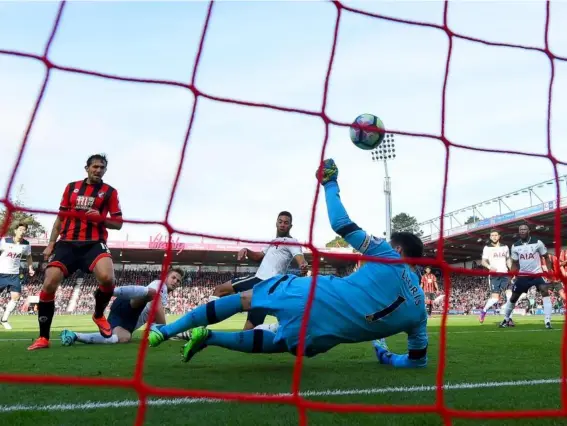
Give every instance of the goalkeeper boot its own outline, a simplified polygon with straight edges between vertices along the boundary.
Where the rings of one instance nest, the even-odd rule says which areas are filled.
[[[60,334],[60,338],[62,346],[70,346],[72,345],[76,342],[77,338],[77,334],[70,330],[64,329]]]
[[[199,327],[191,330],[191,336],[189,340],[182,348],[182,358],[183,362],[187,362],[191,360],[194,355],[202,350],[206,347],[206,341],[209,335],[209,330],[204,327]]]
[[[389,354],[390,354],[389,349],[384,338],[380,339],[378,339],[373,341],[372,343],[375,350],[376,356],[380,363],[386,363],[384,362],[383,361],[383,357]]]
[[[322,185],[324,185],[332,181],[336,181],[338,177],[338,169],[333,159],[328,159],[323,162],[322,168],[318,169],[315,177],[319,180]]]
[[[155,324],[151,326],[150,331],[148,337],[149,346],[151,347],[155,347],[159,346],[162,342],[166,340],[166,339],[162,332],[160,331],[159,326]]]

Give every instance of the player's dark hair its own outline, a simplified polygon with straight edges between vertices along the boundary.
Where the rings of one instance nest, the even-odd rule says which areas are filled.
[[[20,227],[25,227],[26,231],[28,228],[28,224],[27,224],[23,222],[17,222],[15,225],[14,229],[16,229]]]
[[[290,219],[290,223],[292,223],[292,214],[290,212],[286,211],[283,211],[278,214],[278,218],[282,216],[288,217]]]
[[[169,276],[172,273],[178,273],[181,277],[182,281],[185,276],[185,274],[184,270],[178,267],[173,267],[175,268],[170,268],[167,275]]]
[[[423,243],[419,237],[414,234],[410,232],[401,231],[399,232],[394,232],[391,236],[391,243],[394,245],[400,245],[402,248],[405,257],[414,258],[418,258],[423,257],[424,253],[424,247]]]
[[[105,166],[109,165],[108,164],[108,160],[105,154],[93,154],[95,155],[91,155],[87,160],[86,166],[88,167],[96,160],[104,162]]]
[[[499,230],[495,229],[491,229],[490,231],[490,235],[492,233],[498,233],[496,234],[501,235]]]

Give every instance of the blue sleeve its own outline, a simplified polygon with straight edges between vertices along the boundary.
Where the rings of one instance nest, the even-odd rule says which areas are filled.
[[[401,256],[382,238],[377,238],[367,233],[350,219],[343,205],[339,195],[340,191],[337,181],[331,181],[324,185],[328,216],[331,228],[355,249],[361,253],[369,256],[384,257],[391,257],[396,258]]]
[[[427,315],[424,311],[425,317],[415,329],[408,333],[408,350],[421,350],[428,347],[427,322]]]

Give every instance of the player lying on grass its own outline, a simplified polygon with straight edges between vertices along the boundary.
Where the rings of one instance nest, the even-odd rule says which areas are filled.
[[[108,320],[112,330],[112,334],[108,339],[97,333],[77,333],[70,330],[63,330],[60,335],[61,343],[65,346],[70,346],[77,342],[95,344],[103,344],[126,343],[130,342],[133,332],[141,327],[147,322],[153,300],[157,294],[161,281],[157,279],[146,286],[127,286],[115,287],[114,292],[115,300],[112,304]],[[174,290],[181,284],[184,274],[183,270],[174,268],[169,271],[161,290],[160,297],[161,301],[156,310],[154,321],[159,324],[166,324],[165,309],[168,302],[168,294]]]
[[[304,354],[309,357],[326,352],[341,343],[356,343],[380,339],[403,332],[407,333],[409,354],[401,355],[391,354],[384,346],[381,340],[375,342],[379,362],[400,367],[422,367],[427,365],[427,314],[424,301],[424,295],[413,267],[403,263],[389,264],[367,262],[348,277],[319,276],[309,320],[309,325]],[[207,346],[218,346],[236,351],[254,353],[297,353],[300,329],[311,284],[311,278],[288,275],[279,275],[257,284],[252,290],[229,296],[201,305],[167,326],[153,325],[149,334],[149,345],[154,347],[180,332],[191,329],[191,338],[183,348],[183,360],[188,361],[198,352]],[[391,259],[423,257],[423,244],[416,235],[406,232],[393,233],[390,243],[371,236],[350,220],[340,198],[337,180],[338,170],[333,160],[325,160],[320,181],[324,187],[328,214],[332,229],[358,251],[366,255]],[[220,322],[233,315],[251,309],[262,309],[277,318],[279,325],[275,333],[266,328],[238,332],[209,331],[205,326]]]

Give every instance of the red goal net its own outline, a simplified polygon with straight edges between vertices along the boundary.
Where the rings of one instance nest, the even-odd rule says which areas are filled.
[[[442,269],[445,283],[445,297],[440,335],[439,361],[436,379],[436,403],[432,405],[371,405],[348,403],[342,404],[310,400],[300,394],[303,360],[303,349],[309,316],[316,287],[313,281],[301,330],[299,347],[295,363],[291,393],[287,395],[260,395],[256,394],[154,387],[143,381],[144,363],[146,355],[148,330],[145,331],[141,342],[134,376],[129,379],[64,376],[44,376],[0,373],[0,382],[7,383],[68,385],[73,386],[109,386],[135,390],[140,398],[135,425],[143,425],[149,397],[180,397],[205,398],[253,403],[275,403],[293,405],[298,409],[300,425],[307,425],[307,410],[347,413],[437,413],[447,425],[455,418],[493,419],[500,418],[567,417],[566,349],[567,327],[564,327],[561,349],[561,408],[541,410],[486,411],[459,410],[446,407],[444,391],[444,378],[446,367],[446,329],[451,289],[450,273],[485,274],[484,272],[452,267],[444,259],[443,217],[445,210],[449,163],[452,149],[456,148],[494,153],[545,158],[552,162],[556,179],[555,244],[556,253],[561,249],[561,225],[560,192],[558,180],[558,165],[564,164],[555,157],[551,149],[551,136],[552,92],[555,75],[556,61],[567,61],[567,58],[555,55],[549,48],[548,41],[550,14],[550,1],[540,6],[546,10],[545,43],[543,48],[495,42],[470,37],[456,32],[448,25],[447,18],[450,4],[445,2],[443,25],[394,18],[352,8],[335,1],[328,4],[336,10],[333,42],[326,73],[323,97],[320,110],[303,110],[212,95],[199,90],[195,82],[211,17],[215,9],[214,1],[209,3],[190,82],[135,78],[58,65],[50,60],[50,50],[65,12],[65,2],[61,3],[42,56],[10,50],[0,50],[0,54],[13,56],[41,62],[45,67],[45,76],[26,129],[2,202],[9,215],[17,210],[25,210],[10,202],[16,175],[27,147],[29,137],[54,70],[140,84],[171,86],[190,91],[195,98],[185,135],[175,178],[172,185],[165,217],[160,224],[168,230],[170,238],[163,270],[167,270],[172,257],[171,235],[175,233],[210,238],[219,238],[209,235],[181,232],[171,226],[169,218],[192,128],[197,117],[195,113],[199,100],[204,98],[213,101],[301,114],[321,119],[325,124],[325,136],[322,142],[320,161],[324,159],[331,125],[350,127],[350,122],[336,121],[327,115],[327,97],[342,17],[346,14],[357,14],[380,20],[391,21],[407,25],[433,28],[446,34],[449,44],[445,67],[441,112],[441,134],[425,134],[387,128],[388,133],[439,140],[445,146],[445,165],[442,202],[440,238],[437,247],[437,257],[433,259],[421,259],[415,263],[433,265]],[[456,38],[486,45],[540,52],[548,57],[551,70],[548,89],[547,130],[547,154],[542,154],[509,150],[477,148],[452,142],[446,137],[445,128],[447,84],[450,71],[454,42]],[[313,252],[313,277],[317,275],[321,256],[349,258],[360,261],[360,256],[321,252],[312,243],[316,207],[320,189],[318,184],[312,206],[309,242],[306,246]],[[26,210],[33,213],[57,214],[53,211]],[[0,233],[4,236],[10,223],[6,220]],[[154,303],[149,322],[153,320],[157,303]],[[126,223],[148,223],[124,219]],[[376,261],[376,258],[362,257],[366,261]],[[241,242],[257,242],[237,239]]]

